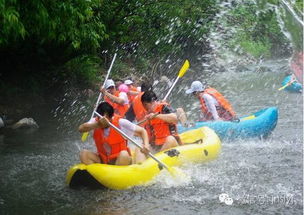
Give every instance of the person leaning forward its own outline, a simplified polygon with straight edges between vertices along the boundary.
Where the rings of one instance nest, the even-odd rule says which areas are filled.
[[[157,101],[157,97],[153,91],[147,91],[142,94],[141,101],[144,108],[147,112],[145,119],[147,119],[146,124],[145,122],[145,127],[148,132],[149,138],[151,145],[155,151],[161,151],[177,146],[181,143],[178,135],[176,126],[178,122],[177,115],[173,111],[171,107],[166,103]]]
[[[227,121],[231,121],[238,120],[234,111],[231,105],[227,99],[220,93],[215,89],[210,87],[206,87],[199,81],[194,81],[191,85],[190,89],[186,90],[186,94],[191,94],[199,99],[201,106],[202,116],[201,120],[204,121],[220,120]]]
[[[120,165],[128,165],[132,163],[139,163],[143,162],[146,158],[145,153],[146,155],[149,151],[150,146],[147,131],[143,128],[134,124],[127,120],[122,118],[118,115],[114,114],[114,109],[110,104],[106,102],[101,102],[98,106],[96,111],[104,118],[97,117],[92,119],[88,122],[84,123],[79,126],[79,132],[88,132],[94,129],[93,136],[97,150],[97,153],[90,151],[86,150],[80,151],[80,158],[81,162],[87,165],[94,163],[100,163]],[[137,148],[135,150],[135,155],[133,161],[132,160],[131,152],[127,146],[127,142],[120,133],[119,133],[107,123],[110,122],[114,125],[120,129],[129,136],[132,137],[133,135],[138,136],[142,139],[143,143],[143,149],[141,150]]]

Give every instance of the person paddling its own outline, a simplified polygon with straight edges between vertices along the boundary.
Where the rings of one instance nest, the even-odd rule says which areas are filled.
[[[143,128],[134,124],[127,120],[122,118],[118,115],[114,114],[114,109],[110,104],[106,102],[101,102],[98,106],[96,111],[104,118],[97,117],[92,119],[88,122],[84,123],[79,126],[79,132],[87,132],[91,130],[94,130],[93,136],[97,150],[97,153],[90,151],[86,150],[80,151],[80,158],[81,162],[87,165],[94,163],[100,163],[120,165],[128,165],[132,163],[139,163],[143,162],[146,158],[145,154],[148,154],[150,146],[147,131]],[[129,136],[137,136],[141,138],[143,143],[143,150],[136,148],[135,153],[134,159],[132,160],[131,152],[127,146],[127,142],[122,135],[109,126],[108,121],[110,122],[120,129]]]
[[[105,84],[105,85],[104,89],[103,87],[100,88],[100,92],[103,93],[104,97],[104,100],[110,104],[111,104],[115,111],[115,113],[121,116],[124,116],[125,112],[128,110],[129,106],[129,102],[128,97],[126,93],[126,90],[129,88],[125,87],[121,88],[121,91],[117,91],[113,80],[112,79],[108,79]]]
[[[202,117],[201,121],[213,121],[211,120],[217,121],[215,120],[231,121],[238,120],[234,111],[231,105],[225,97],[215,89],[210,87],[206,87],[199,81],[193,81],[191,85],[190,89],[186,90],[186,94],[191,94],[199,99],[201,105]]]
[[[128,86],[129,90],[128,92],[128,96],[130,103],[134,100],[134,99],[140,92],[136,86],[134,86],[134,82],[133,81],[128,79],[129,80],[125,80],[124,83],[124,84]]]
[[[147,91],[152,91],[152,85],[148,83],[143,83],[140,88],[141,88],[141,92],[134,98],[132,104],[131,102],[130,107],[128,110],[125,115],[125,118],[132,122],[139,122],[143,121],[145,116],[147,115],[147,111],[145,110],[141,101],[141,96]],[[183,126],[188,126],[188,123],[186,114],[183,108],[176,108],[176,111],[175,111],[179,122],[181,122]],[[144,127],[144,123],[140,123],[139,125]],[[163,101],[161,102],[165,102],[167,101]]]
[[[145,91],[141,97],[141,101],[143,106],[147,113],[145,117],[147,120],[145,123],[145,127],[148,132],[149,138],[151,145],[155,151],[162,151],[182,144],[178,135],[176,126],[178,122],[178,119],[176,114],[173,110],[168,104],[163,102],[157,101],[157,97],[153,91]]]

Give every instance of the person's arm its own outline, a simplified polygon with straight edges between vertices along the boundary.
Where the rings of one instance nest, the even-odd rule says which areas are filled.
[[[178,119],[176,113],[162,114],[163,113],[156,115],[155,118],[160,119],[168,123],[172,124],[176,124],[178,123]]]
[[[141,92],[138,91],[131,90],[127,93],[130,95],[136,96],[137,95]]]
[[[107,89],[101,88],[100,91],[101,93],[102,91],[103,95],[108,97],[112,102],[123,105],[125,102],[125,100],[123,98],[115,96],[116,95],[113,95],[106,90]]]
[[[207,94],[205,94],[204,93],[203,98],[205,101],[207,107],[209,111],[209,113],[210,111],[212,115],[214,119],[215,120],[221,120],[216,109],[216,105],[215,101],[216,103],[215,99],[212,98],[211,95]]]
[[[108,124],[106,119],[104,118],[102,118],[97,121],[96,122],[95,118],[92,118],[91,120],[87,122],[80,125],[78,129],[81,133],[90,131],[97,128],[103,128],[107,127],[107,123]]]
[[[161,119],[162,120],[168,123],[175,124],[179,123],[178,122],[178,119],[177,114],[176,114],[174,109],[173,109],[169,106],[168,105],[164,105],[160,114],[158,114],[155,118]]]
[[[137,136],[141,137],[141,138],[143,141],[143,145],[148,149],[150,148],[149,139],[147,131],[142,127],[135,125],[134,135]]]

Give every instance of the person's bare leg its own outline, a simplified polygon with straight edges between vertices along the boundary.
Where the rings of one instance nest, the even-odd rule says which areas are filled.
[[[123,150],[123,152],[122,150],[116,160],[115,165],[128,165],[132,163],[132,158],[126,150]]]
[[[184,112],[183,108],[177,108],[176,110],[176,114],[179,122],[185,127],[187,127],[188,123],[187,121],[187,117],[185,111]]]
[[[145,155],[146,154],[143,154],[139,148],[136,148],[135,151],[135,158],[134,163],[139,164],[146,160],[147,159]]]
[[[162,146],[160,151],[161,151],[171,148],[178,146],[178,143],[174,137],[170,135],[170,136],[167,137],[165,142]]]
[[[95,163],[101,163],[101,160],[97,153],[92,152],[87,150],[82,150],[80,153],[80,160],[82,163],[87,165]]]

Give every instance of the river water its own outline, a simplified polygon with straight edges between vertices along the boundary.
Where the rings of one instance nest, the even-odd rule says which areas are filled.
[[[79,162],[78,153],[82,148],[95,149],[91,139],[85,143],[80,142],[80,136],[77,132],[78,120],[84,116],[79,116],[83,108],[78,102],[74,101],[70,108],[77,107],[76,121],[72,119],[75,115],[70,116],[70,111],[60,111],[64,119],[59,126],[56,117],[39,119],[41,127],[38,132],[31,134],[11,134],[0,139],[0,214],[88,214],[92,215],[111,214],[119,215],[124,214],[175,214],[302,214],[303,206],[303,101],[302,94],[292,94],[285,91],[277,91],[284,77],[287,64],[287,60],[263,62],[263,67],[268,68],[265,72],[257,71],[261,66],[250,65],[241,71],[219,73],[215,74],[204,72],[194,68],[183,77],[169,99],[174,107],[182,106],[187,112],[190,120],[194,120],[199,104],[195,99],[185,95],[184,90],[195,78],[205,81],[223,93],[231,102],[239,116],[254,112],[264,107],[275,106],[279,107],[279,120],[277,126],[271,136],[265,140],[254,139],[223,142],[219,158],[206,164],[187,165],[182,167],[183,171],[191,177],[186,182],[176,182],[164,170],[154,181],[150,186],[139,187],[121,191],[107,190],[91,190],[87,189],[75,190],[69,189],[65,183],[65,174],[69,167]],[[223,192],[233,199],[232,206],[220,202],[219,197]],[[52,116],[57,116],[57,112],[53,111]],[[156,91],[161,95],[161,90]]]

